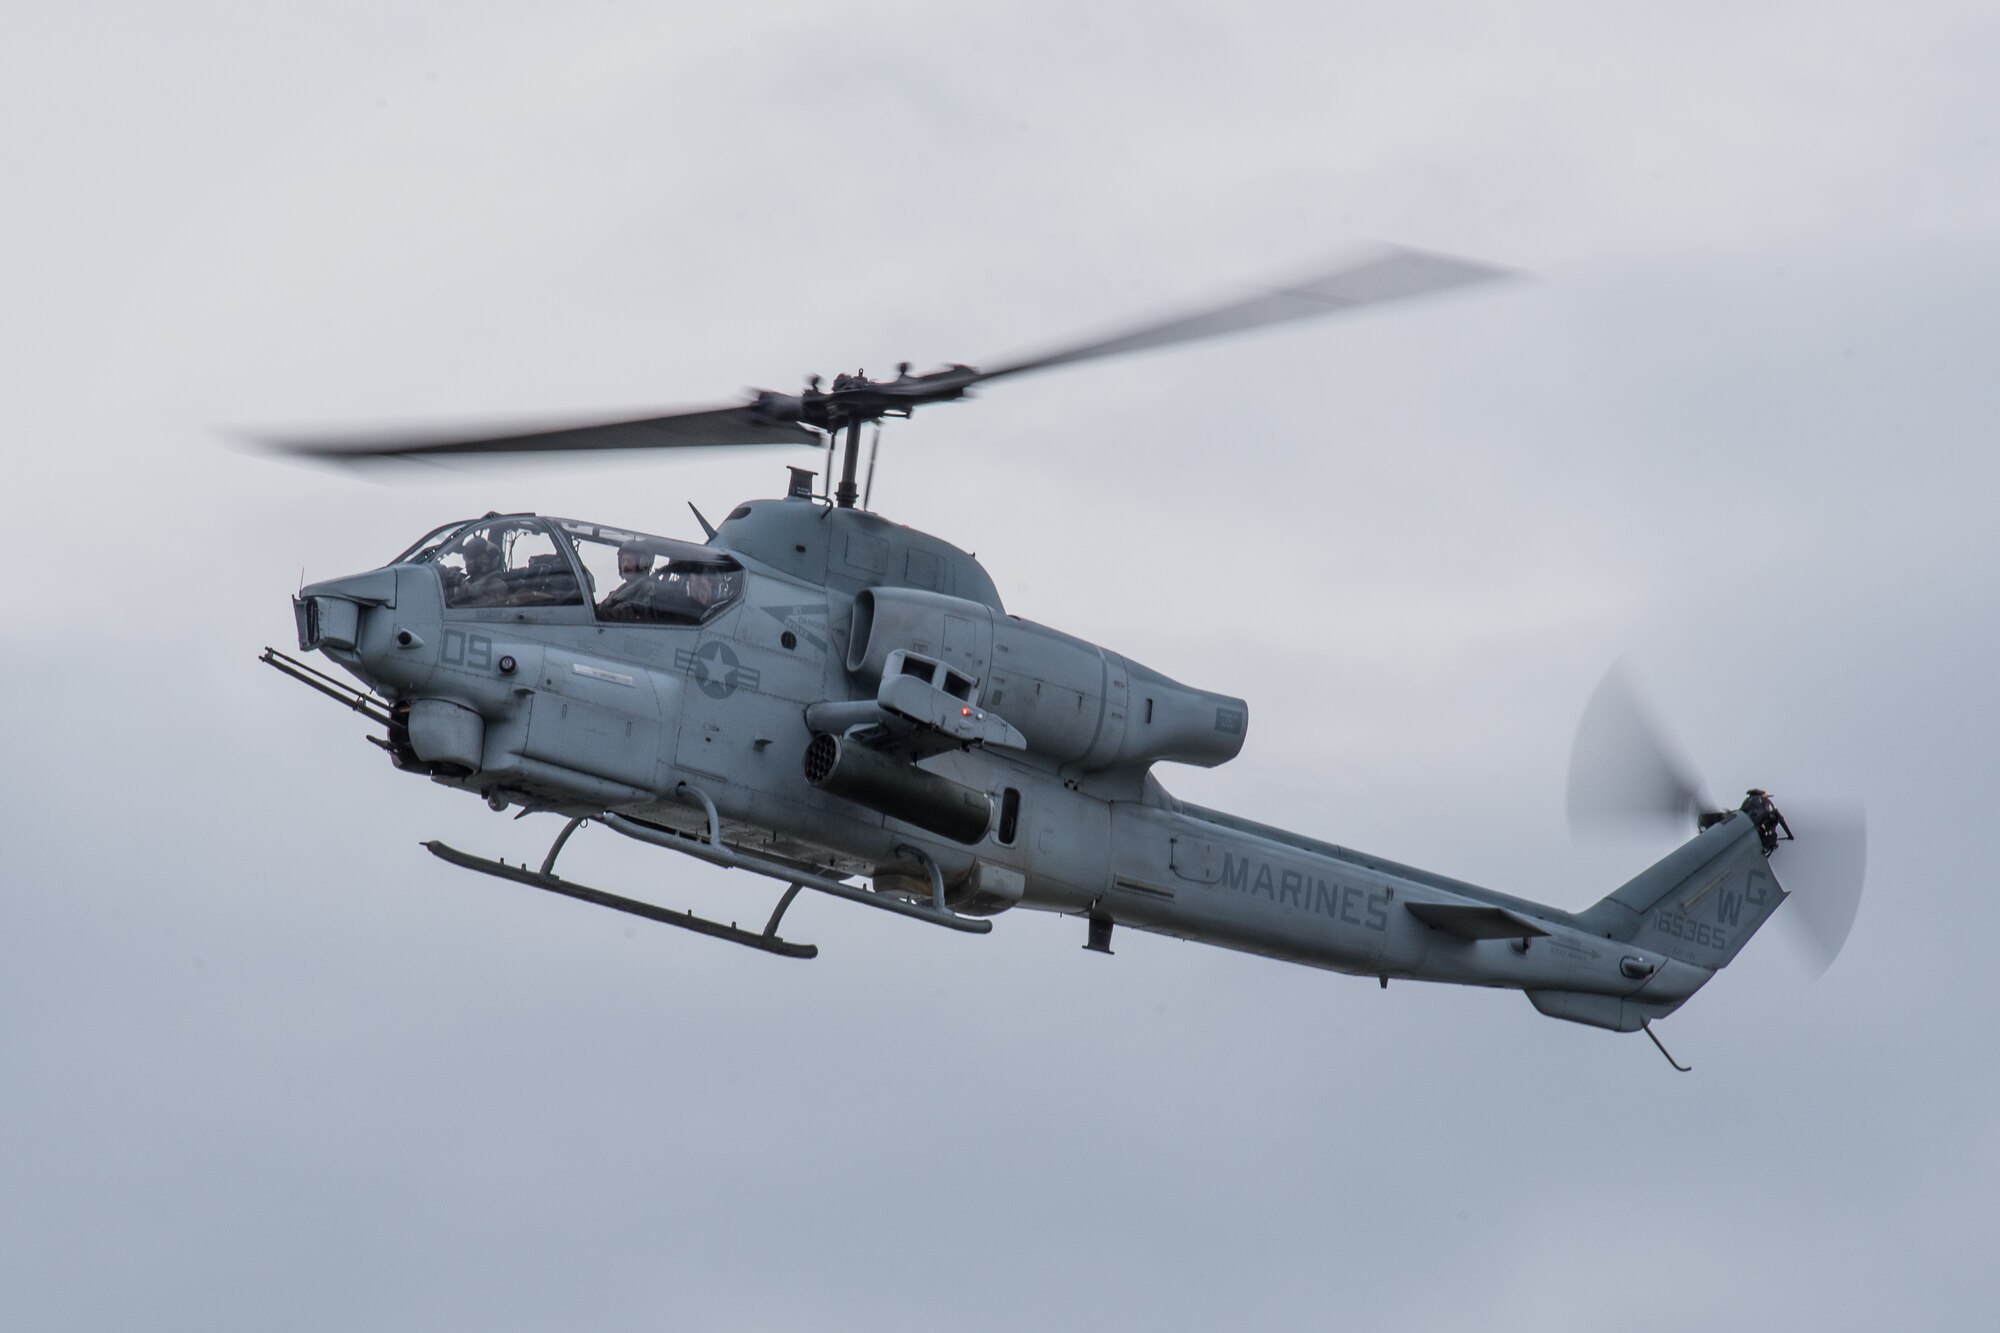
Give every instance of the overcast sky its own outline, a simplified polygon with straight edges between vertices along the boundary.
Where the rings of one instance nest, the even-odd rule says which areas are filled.
[[[1990,1323],[2000,1081],[1987,989],[1995,930],[1996,346],[2000,346],[2000,25],[1990,5],[937,5],[349,4],[71,5],[13,17],[0,59],[0,444],[13,558],[0,626],[0,1325],[20,1329],[1299,1328],[1973,1328]],[[1017,913],[976,939],[815,899],[787,919],[821,958],[787,963],[462,873],[424,856],[422,838],[520,859],[557,831],[392,771],[358,720],[255,663],[263,644],[288,645],[298,582],[374,566],[444,520],[522,507],[674,534],[784,484],[785,450],[674,461],[425,469],[392,483],[290,466],[232,447],[228,430],[700,404],[834,370],[981,360],[1307,267],[1377,237],[1507,264],[1530,279],[1340,321],[1012,381],[888,431],[876,508],[977,551],[1014,610],[1251,705],[1247,748],[1220,771],[1162,770],[1174,793],[1575,909],[1666,851],[1664,844],[1573,842],[1561,814],[1568,742],[1592,685],[1622,653],[1717,790],[1856,797],[1870,809],[1870,889],[1846,954],[1814,983],[1775,926],[1659,1032],[1694,1074],[1675,1075],[1646,1042],[1546,1020],[1515,994],[1367,982],[1124,932],[1111,959],[1081,953],[1081,922]],[[572,875],[734,918],[768,910],[768,888],[596,832],[573,843]]]

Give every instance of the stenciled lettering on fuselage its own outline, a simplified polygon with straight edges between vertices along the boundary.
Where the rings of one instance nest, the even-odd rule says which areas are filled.
[[[1661,934],[1704,948],[1721,950],[1728,947],[1728,935],[1724,927],[1694,920],[1668,907],[1655,911],[1652,927]]]
[[[802,640],[823,653],[828,650],[825,636],[828,613],[825,603],[782,606],[764,606],[760,609]]]
[[[1749,911],[1752,931],[1771,911],[1770,897],[1776,881],[1762,868],[1750,870],[1740,891],[1724,888],[1711,892],[1707,889],[1698,891],[1680,904],[1686,911],[1676,910],[1673,905],[1659,907],[1654,913],[1653,928],[1663,934],[1706,949],[1723,950],[1729,949],[1732,930],[1740,926],[1746,907]],[[1697,919],[1703,901],[1714,901],[1714,923]]]
[[[697,650],[677,649],[675,655],[676,669],[689,673],[703,693],[714,699],[726,698],[741,687],[758,688],[762,674],[755,668],[742,665],[735,652],[721,640],[711,640]]]
[[[1386,932],[1390,899],[1388,890],[1371,890],[1321,879],[1289,867],[1274,867],[1269,862],[1236,856],[1224,851],[1220,884],[1248,896],[1258,896],[1366,930]]]
[[[493,661],[493,641],[488,635],[474,633],[469,635],[461,630],[448,628],[442,632],[439,658],[440,662],[449,666],[465,666],[482,672],[491,668]]]
[[[1733,926],[1739,924],[1743,909],[1748,904],[1753,920],[1760,920],[1767,914],[1770,892],[1776,883],[1767,871],[1757,867],[1746,874],[1744,890],[1739,894],[1725,890],[1718,895],[1717,920]]]

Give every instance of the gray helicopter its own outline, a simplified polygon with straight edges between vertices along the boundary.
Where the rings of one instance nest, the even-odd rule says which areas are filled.
[[[784,957],[812,958],[817,947],[780,936],[787,909],[804,888],[958,932],[987,933],[997,915],[1019,907],[1084,918],[1087,950],[1108,954],[1118,925],[1360,976],[1520,989],[1542,1014],[1616,1032],[1647,1032],[1728,964],[1789,896],[1779,870],[1809,904],[1823,962],[1840,949],[1857,906],[1864,855],[1858,814],[1790,822],[1759,789],[1731,810],[1708,803],[1615,671],[1587,709],[1570,776],[1572,816],[1668,818],[1694,836],[1588,909],[1572,913],[1173,798],[1152,771],[1162,762],[1217,766],[1240,754],[1250,718],[1246,700],[1192,686],[1086,640],[1007,613],[994,582],[972,555],[868,511],[856,480],[863,429],[1006,376],[1431,294],[1503,276],[1500,269],[1393,247],[1304,281],[979,370],[965,365],[878,381],[856,373],[727,406],[535,431],[379,435],[273,441],[291,453],[346,460],[577,450],[790,444],[843,449],[837,486],[795,466],[788,495],[738,505],[697,544],[591,521],[499,512],[440,526],[379,569],[305,586],[294,600],[299,650],[323,653],[365,689],[270,648],[261,660],[372,719],[394,767],[482,797],[494,811],[551,812],[567,821],[536,868],[429,843],[430,852],[457,866]],[[582,885],[555,873],[564,844],[586,823],[784,886],[763,929],[746,929]]]

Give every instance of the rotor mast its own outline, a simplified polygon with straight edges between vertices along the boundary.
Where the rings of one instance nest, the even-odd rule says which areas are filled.
[[[856,506],[858,491],[856,482],[858,449],[863,419],[856,417],[846,424],[846,439],[842,457],[841,476],[835,495],[836,506],[840,508],[852,508]]]
[[[811,375],[794,409],[796,420],[826,431],[831,438],[845,431],[840,480],[832,493],[837,508],[855,508],[861,495],[857,482],[862,426],[890,416],[907,418],[919,404],[959,399],[981,375],[970,367],[956,365],[920,376],[911,375],[911,362],[902,362],[894,380],[870,380],[864,371],[835,375],[830,390],[822,390],[820,377]],[[765,403],[779,402],[774,398],[766,398]]]

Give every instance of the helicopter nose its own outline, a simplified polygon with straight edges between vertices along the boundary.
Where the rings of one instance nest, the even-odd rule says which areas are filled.
[[[293,600],[301,651],[319,651],[379,691],[398,696],[421,684],[435,664],[440,639],[436,581],[425,569],[391,566],[309,585]]]
[[[293,600],[301,651],[355,652],[361,644],[363,612],[370,607],[395,607],[397,579],[394,568],[384,568],[308,585]]]

